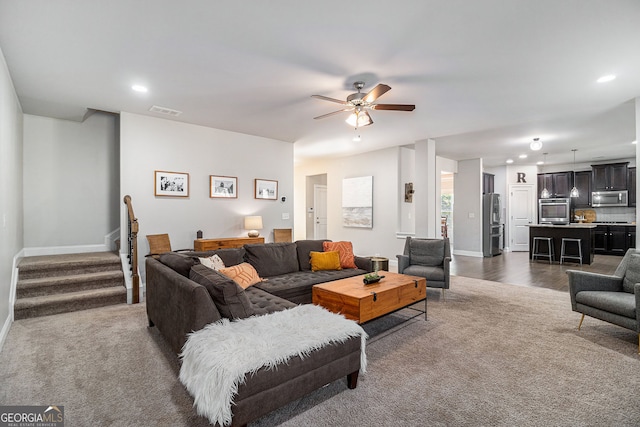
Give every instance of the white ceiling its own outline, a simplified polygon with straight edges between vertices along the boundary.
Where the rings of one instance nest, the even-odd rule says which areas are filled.
[[[0,0],[0,44],[25,113],[79,120],[91,109],[162,116],[148,111],[152,104],[184,112],[176,120],[295,143],[295,158],[352,154],[433,137],[438,155],[458,160],[483,157],[485,166],[501,165],[510,156],[518,163],[532,163],[548,152],[548,163],[571,163],[571,148],[577,148],[576,162],[635,157],[635,98],[640,96],[640,0],[393,0],[303,2],[294,0],[197,1],[67,0]],[[393,87],[378,102],[416,104],[415,112],[371,111],[374,125],[356,131],[344,123],[347,113],[315,121],[311,118],[339,109],[340,105],[311,98],[313,94],[345,99],[356,80],[365,80],[365,90],[383,82]],[[546,146],[537,154],[527,150],[532,138],[540,137]],[[606,84],[595,83],[597,78],[613,72],[618,79]],[[132,84],[148,85],[149,93],[142,94],[131,91]],[[516,155],[529,152],[529,158],[523,161]],[[351,141],[359,133],[363,141]]]

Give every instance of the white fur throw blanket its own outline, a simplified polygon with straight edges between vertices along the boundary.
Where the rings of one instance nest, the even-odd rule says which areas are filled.
[[[232,419],[231,406],[240,384],[245,382],[245,374],[254,373],[262,367],[274,368],[279,364],[286,363],[292,357],[297,355],[303,358],[315,350],[332,343],[343,342],[352,337],[361,336],[361,372],[366,372],[366,360],[365,347],[367,334],[356,322],[346,319],[341,315],[332,313],[318,306],[309,304],[261,316],[255,316],[231,322],[227,319],[223,319],[189,335],[181,353],[182,363],[179,378],[193,397],[197,413],[207,417],[211,423],[223,426],[230,424]]]

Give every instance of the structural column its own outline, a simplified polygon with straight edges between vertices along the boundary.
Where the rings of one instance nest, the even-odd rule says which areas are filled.
[[[415,177],[414,192],[415,214],[415,236],[433,238],[437,237],[438,223],[436,216],[440,202],[437,197],[437,179],[435,145],[435,141],[431,139],[417,141],[415,144]]]

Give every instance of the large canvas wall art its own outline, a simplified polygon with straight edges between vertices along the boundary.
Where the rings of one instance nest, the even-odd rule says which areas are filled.
[[[366,177],[347,178],[343,179],[342,204],[343,227],[368,228],[373,228],[373,176],[364,176]]]

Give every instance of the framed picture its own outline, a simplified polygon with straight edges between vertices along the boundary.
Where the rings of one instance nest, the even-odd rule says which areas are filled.
[[[210,198],[237,198],[237,177],[220,176],[210,175]]]
[[[366,177],[348,178],[343,179],[342,207],[343,227],[366,228],[373,228],[372,216],[373,212],[373,176],[364,176]]]
[[[189,174],[187,173],[160,171],[155,171],[155,196],[184,197],[189,197]]]
[[[255,198],[258,199],[277,200],[278,194],[278,181],[270,180],[259,179],[255,179]]]

